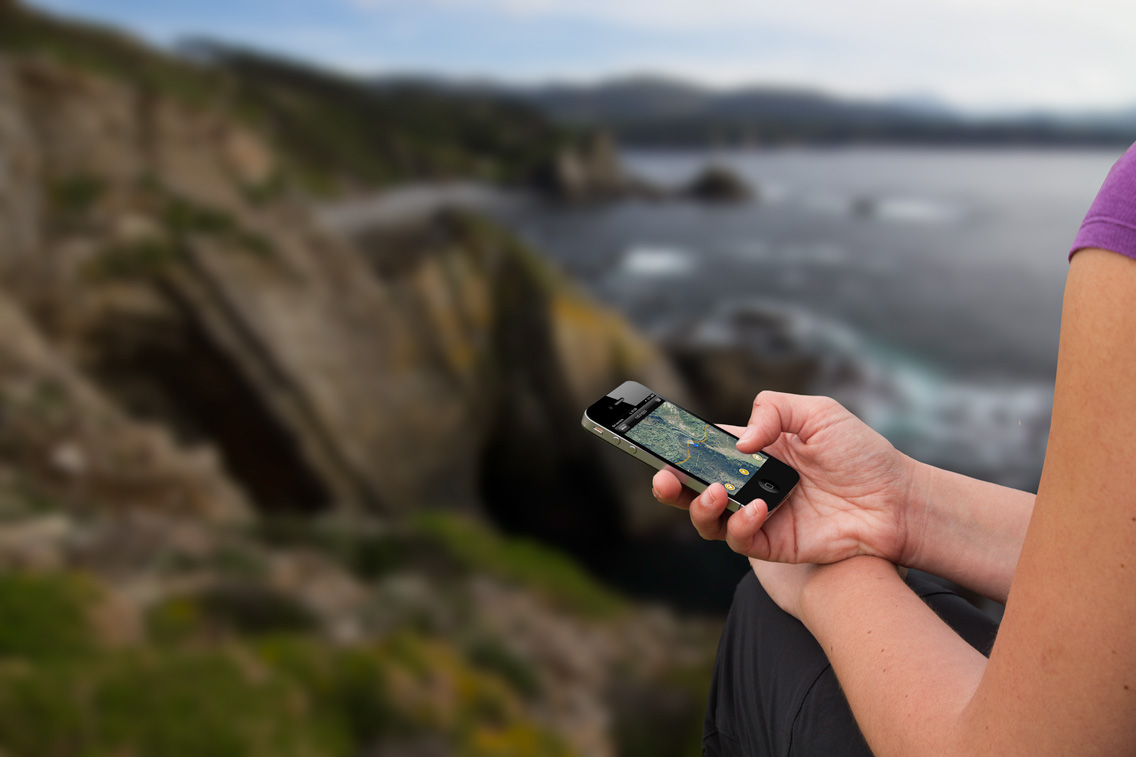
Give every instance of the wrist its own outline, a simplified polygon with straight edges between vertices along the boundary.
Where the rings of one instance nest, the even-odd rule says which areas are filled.
[[[902,546],[896,563],[905,566],[917,566],[924,549],[931,513],[929,512],[932,499],[930,493],[934,486],[934,480],[937,469],[903,454],[906,488],[901,497]]]
[[[903,581],[897,567],[883,558],[861,555],[835,563],[819,566],[812,573],[800,592],[799,607],[799,619],[812,631],[815,627],[815,621],[833,611],[837,602],[843,600],[880,580],[893,580]]]

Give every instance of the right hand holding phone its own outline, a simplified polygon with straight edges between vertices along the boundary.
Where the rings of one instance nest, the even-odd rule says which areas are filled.
[[[764,392],[755,399],[747,427],[723,427],[741,437],[736,447],[745,454],[766,450],[798,471],[801,481],[792,494],[771,516],[760,499],[732,514],[727,510],[728,498],[723,485],[715,483],[696,497],[668,471],[660,471],[653,479],[654,496],[665,504],[687,509],[701,537],[726,541],[734,551],[763,560],[792,563],[831,563],[858,555],[876,555],[902,566],[917,547],[920,517],[911,505],[916,463],[895,449],[888,441],[831,398]]]

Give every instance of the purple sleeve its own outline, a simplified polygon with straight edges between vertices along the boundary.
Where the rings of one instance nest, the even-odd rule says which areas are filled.
[[[1100,248],[1118,253],[1136,259],[1136,145],[1133,145],[1114,165],[1083,221],[1069,254],[1070,259],[1076,251],[1085,248]]]

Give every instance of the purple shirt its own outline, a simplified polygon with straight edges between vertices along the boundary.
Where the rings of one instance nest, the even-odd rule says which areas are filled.
[[[1069,254],[1070,258],[1080,249],[1091,247],[1113,251],[1136,259],[1136,145],[1133,145],[1114,165],[1085,217]]]

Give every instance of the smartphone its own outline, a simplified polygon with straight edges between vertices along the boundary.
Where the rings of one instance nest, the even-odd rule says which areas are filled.
[[[791,492],[800,479],[798,473],[786,464],[764,452],[745,454],[736,449],[737,437],[665,399],[637,382],[627,381],[588,408],[583,415],[582,424],[589,432],[657,470],[668,469],[686,486],[700,493],[714,482],[721,482],[727,490],[730,510],[735,511],[741,506],[760,497],[772,512]]]

